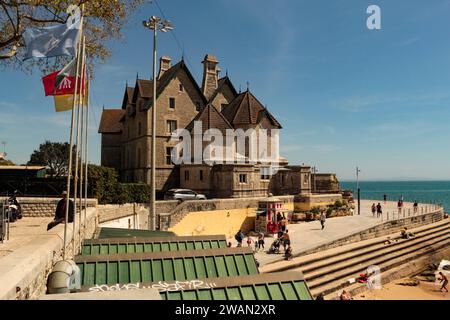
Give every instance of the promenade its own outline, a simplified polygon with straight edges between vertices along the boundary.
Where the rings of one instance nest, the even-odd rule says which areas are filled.
[[[321,229],[320,221],[304,222],[296,224],[289,224],[287,228],[289,232],[294,255],[298,255],[302,252],[308,251],[323,245],[350,235],[358,233],[383,223],[389,219],[389,221],[399,219],[398,215],[397,202],[389,201],[385,203],[381,202],[383,214],[382,218],[373,217],[371,207],[374,201],[368,200],[361,200],[361,213],[359,216],[356,208],[353,216],[329,218],[326,221],[324,230]],[[255,253],[256,258],[262,266],[269,263],[283,259],[283,254],[267,254],[266,252],[275,238],[265,237],[265,250]],[[431,209],[431,205],[419,204],[417,216]],[[404,202],[404,208],[405,216],[408,217],[408,208],[413,215],[413,203]],[[236,242],[233,238],[232,243],[236,246]],[[247,245],[244,240],[243,246]],[[403,212],[400,217],[403,218]]]

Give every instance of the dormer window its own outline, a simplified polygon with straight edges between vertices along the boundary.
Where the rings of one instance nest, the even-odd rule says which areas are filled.
[[[171,97],[169,99],[169,107],[172,109],[176,108],[175,107],[175,98]]]

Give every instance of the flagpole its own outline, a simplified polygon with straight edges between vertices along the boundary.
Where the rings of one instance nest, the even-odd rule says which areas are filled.
[[[82,96],[81,91],[80,87],[80,93],[77,97],[78,102],[77,103],[77,110],[76,133],[75,156],[75,163],[74,186],[74,206],[73,229],[73,236],[72,251],[75,255],[75,243],[76,229],[77,215],[78,209],[77,211],[78,203],[77,199],[78,187],[78,174],[79,152],[79,145],[80,137],[79,133],[80,129],[80,110],[81,106],[79,103],[79,97]],[[83,62],[81,64],[83,69]],[[76,79],[78,82],[78,76]],[[83,61],[83,56],[81,60]]]
[[[77,100],[78,82],[79,69],[81,50],[81,41],[79,41],[77,51],[77,58],[74,94],[72,108],[71,117],[70,140],[69,159],[69,163],[67,181],[67,189],[65,215],[64,233],[63,256],[63,260],[67,259],[66,258],[66,254],[67,232],[67,227],[69,215],[70,193],[70,187],[71,183],[70,178],[71,180],[73,154],[72,149],[73,151],[73,138],[74,116],[74,112],[76,105]],[[83,33],[83,16],[81,16],[80,35],[80,40]]]
[[[87,80],[87,88],[86,92],[87,96],[86,115],[86,120],[85,131],[86,129],[85,137],[86,141],[85,142],[85,185],[84,183],[85,191],[85,208],[84,215],[83,234],[83,240],[86,236],[86,217],[87,209],[88,187],[88,138],[89,116],[89,107],[90,101],[89,97],[90,89],[90,82],[88,78]]]
[[[75,161],[75,167],[74,190],[74,208],[73,231],[73,249],[72,251],[75,255],[76,243],[76,233],[77,211],[80,216],[80,209],[78,206],[78,199],[79,161],[80,160],[79,155],[80,144],[81,142],[80,135],[81,129],[80,131],[81,121],[82,123],[80,108],[82,108],[83,86],[84,74],[85,70],[85,38],[86,37],[82,36],[82,50],[81,65],[80,86],[79,93],[77,97],[78,101],[77,114],[76,142]],[[82,221],[78,221],[79,227],[81,222]],[[78,76],[75,80],[78,81]]]
[[[80,98],[81,104],[80,102],[81,114],[81,130],[80,137],[81,135],[80,144],[80,168],[79,201],[79,211],[78,215],[79,219],[78,235],[79,245],[79,250],[81,250],[81,245],[82,241],[81,234],[81,226],[82,220],[81,220],[83,200],[83,171],[84,143],[84,107],[85,109],[84,103],[86,86],[85,81],[86,83],[86,70],[82,68],[82,72],[81,81],[82,85]],[[86,61],[85,52],[85,37],[83,37],[83,45],[84,49],[83,54],[83,60]]]

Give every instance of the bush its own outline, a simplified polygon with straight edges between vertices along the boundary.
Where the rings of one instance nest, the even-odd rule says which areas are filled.
[[[341,208],[343,205],[343,203],[339,200],[337,200],[334,205],[335,208]]]
[[[99,204],[117,203],[120,189],[118,181],[118,175],[115,169],[90,164],[88,167],[88,192],[90,197],[94,197],[98,199]]]
[[[311,208],[310,212],[314,214],[319,214],[321,212],[320,207],[314,207],[312,208]]]
[[[98,199],[99,204],[115,204],[134,203],[132,202],[141,203],[148,202],[150,197],[150,187],[143,183],[120,183],[118,180],[118,174],[114,168],[103,167],[94,165],[88,165],[88,190],[89,196],[94,197]]]
[[[150,188],[147,184],[141,183],[130,183],[126,184],[124,183],[120,183],[119,186],[121,193],[118,200],[122,203],[144,203],[149,202],[150,198],[150,194],[151,192]]]
[[[333,209],[334,208],[329,207],[328,208],[326,211],[326,217],[330,217],[331,213],[332,215]]]

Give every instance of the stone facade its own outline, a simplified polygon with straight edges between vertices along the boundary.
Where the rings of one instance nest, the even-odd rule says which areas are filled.
[[[231,163],[228,154],[224,147],[220,151],[219,162],[210,163],[204,158],[202,163],[174,165],[171,160],[171,151],[180,141],[171,141],[171,131],[183,128],[189,130],[193,138],[204,133],[208,129],[217,129],[224,133],[227,129],[242,130],[254,129],[257,134],[261,130],[281,129],[281,125],[267,109],[249,90],[238,94],[228,76],[219,78],[220,69],[218,59],[211,55],[206,55],[203,61],[204,68],[202,86],[199,87],[183,60],[173,66],[169,57],[163,56],[160,61],[160,70],[156,83],[157,90],[156,129],[156,181],[157,197],[161,198],[164,192],[173,188],[188,188],[211,197],[227,198],[254,197],[263,197],[269,194],[282,195],[304,194],[311,192],[311,170],[309,166],[288,166],[288,160],[279,158],[279,171],[275,174],[269,174],[271,163],[260,160],[259,155],[254,164],[242,163],[237,160],[244,158],[251,159],[251,148],[259,149],[261,141],[257,140],[256,144],[246,143],[242,151],[235,142],[231,148]],[[121,109],[107,109],[103,111],[99,132],[102,134],[102,165],[117,168],[122,182],[139,182],[150,183],[151,155],[151,137],[153,81],[137,79],[134,87],[126,87]],[[273,146],[269,137],[266,142],[268,154],[272,154]],[[194,123],[202,123],[202,132],[196,133]],[[320,178],[317,183],[326,186],[325,178]],[[202,142],[202,154],[205,149],[209,142]]]
[[[313,192],[320,193],[337,193],[340,191],[340,187],[336,174],[330,173],[319,173],[321,174],[316,173],[311,175]]]

